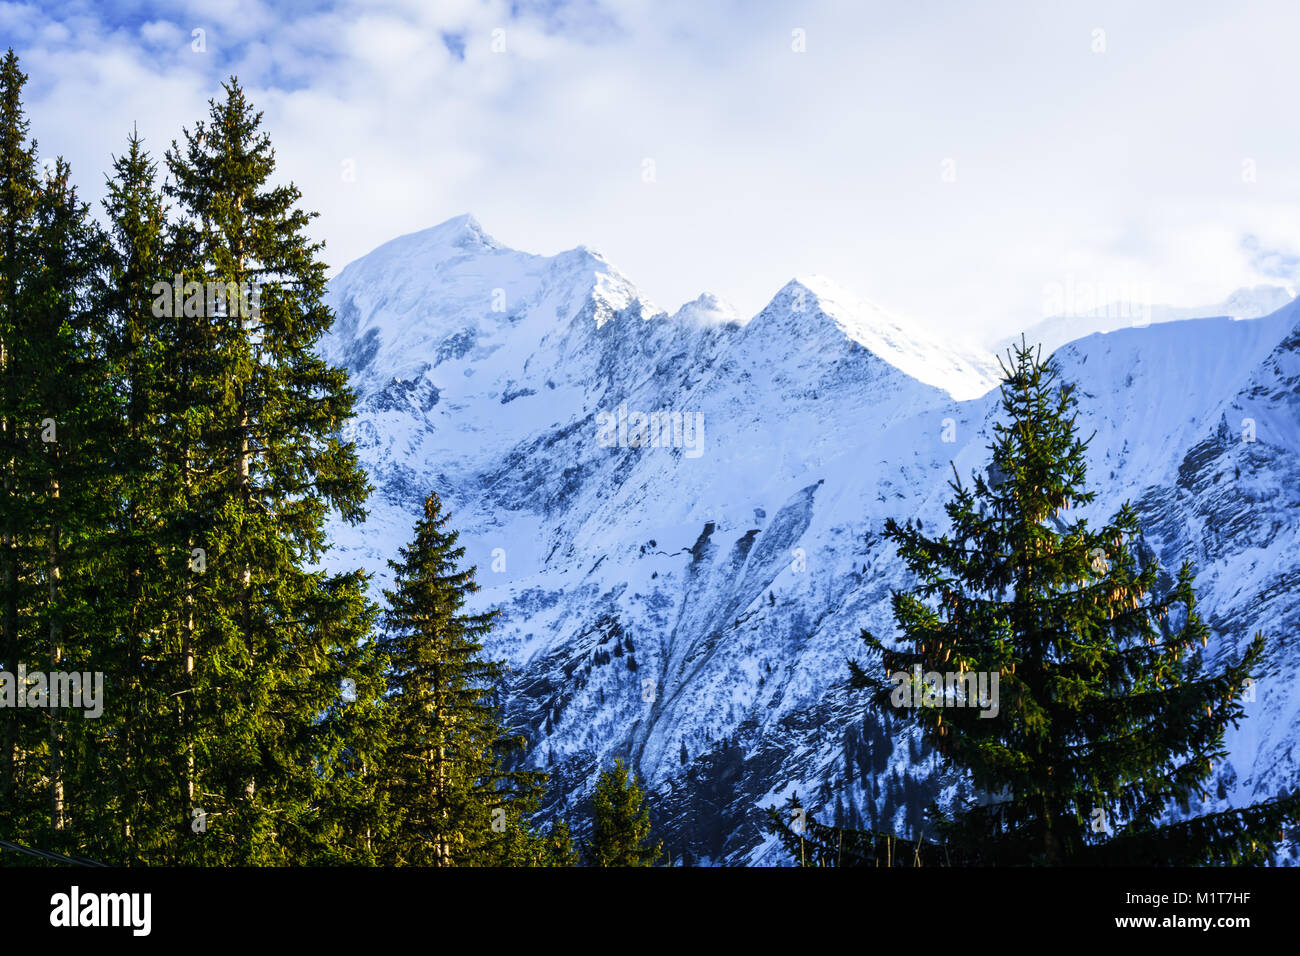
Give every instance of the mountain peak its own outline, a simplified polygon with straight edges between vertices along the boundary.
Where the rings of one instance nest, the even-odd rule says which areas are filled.
[[[390,279],[406,279],[423,273],[430,263],[434,264],[458,261],[478,253],[513,251],[487,234],[472,214],[462,214],[425,229],[397,236],[346,266],[340,275],[381,272],[389,274]]]
[[[787,322],[798,317],[790,332],[803,340],[819,322],[825,332],[846,338],[918,381],[943,389],[957,399],[975,398],[986,393],[997,381],[996,366],[992,356],[970,345],[943,341],[915,323],[910,322],[850,292],[823,275],[803,275],[792,279],[780,290],[760,316],[771,322],[777,313]]]
[[[421,237],[461,249],[484,248],[502,248],[501,244],[485,232],[479,222],[472,214],[465,213],[448,219],[441,223],[415,234]]]
[[[703,292],[695,299],[682,305],[676,314],[676,319],[689,320],[704,324],[717,324],[737,321],[738,315],[734,307],[724,299],[710,292]]]

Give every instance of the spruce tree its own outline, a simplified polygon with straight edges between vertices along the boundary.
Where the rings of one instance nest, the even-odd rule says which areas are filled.
[[[614,767],[601,773],[592,797],[593,827],[586,854],[588,864],[594,866],[613,867],[653,866],[662,854],[662,842],[652,842],[651,822],[644,792],[621,759],[616,759]]]
[[[483,658],[483,643],[496,612],[468,613],[464,609],[467,596],[476,591],[475,569],[459,567],[465,552],[436,493],[429,495],[410,544],[399,549],[399,560],[389,562],[394,574],[378,642],[389,667],[389,684],[385,700],[385,748],[379,772],[382,800],[389,817],[382,861],[391,865],[463,866],[470,865],[526,865],[547,861],[527,820],[537,806],[544,774],[506,768],[507,759],[521,752],[526,740],[504,728],[494,696],[504,676],[504,663]],[[557,853],[564,854],[565,837],[557,833]]]
[[[1002,421],[995,423],[988,476],[976,475],[970,488],[953,473],[949,534],[926,536],[918,521],[886,522],[886,534],[918,582],[913,589],[893,593],[893,610],[906,649],[894,650],[866,631],[863,638],[884,664],[885,677],[851,664],[853,681],[882,712],[904,713],[955,768],[969,773],[986,800],[957,806],[940,827],[952,860],[984,864],[1151,863],[1164,864],[1263,863],[1269,859],[1282,827],[1295,820],[1300,798],[1291,797],[1181,820],[1193,796],[1204,798],[1214,763],[1225,758],[1224,733],[1242,717],[1242,687],[1261,670],[1266,642],[1258,634],[1243,654],[1208,672],[1200,654],[1210,635],[1196,608],[1191,565],[1184,564],[1171,586],[1160,589],[1155,559],[1141,558],[1139,517],[1128,503],[1097,528],[1067,513],[1096,497],[1085,487],[1087,442],[1077,437],[1074,389],[1032,349],[1021,344],[1010,356],[1001,388]],[[898,695],[918,666],[922,675],[958,674],[951,690],[927,676],[916,690],[923,706],[898,708]],[[986,674],[986,700],[978,702],[966,676]],[[997,678],[997,716],[991,714],[993,677]]]
[[[167,152],[168,194],[177,204],[176,261],[185,268],[179,294],[156,300],[171,330],[167,466],[176,499],[169,570],[185,584],[175,629],[185,711],[181,717],[186,783],[182,821],[198,810],[208,822],[200,839],[184,841],[183,860],[211,863],[279,863],[311,857],[326,848],[333,826],[323,813],[336,787],[350,785],[329,768],[340,747],[337,713],[343,679],[365,686],[374,675],[348,673],[367,659],[362,647],[371,618],[361,572],[330,576],[317,569],[327,546],[323,523],[332,510],[352,523],[361,520],[368,487],[352,444],[342,441],[340,429],[352,413],[354,399],[343,370],[325,364],[315,349],[334,317],[323,301],[326,268],[306,230],[312,216],[297,206],[301,193],[292,185],[275,185],[275,153],[240,85],[232,79],[208,116]]]
[[[103,804],[98,759],[113,722],[66,713],[53,698],[55,675],[67,672],[115,675],[101,587],[114,505],[115,450],[110,443],[117,410],[107,353],[108,329],[96,298],[104,262],[105,238],[70,184],[68,165],[58,158],[42,180],[36,205],[33,243],[37,269],[27,280],[29,350],[21,363],[30,377],[24,394],[29,426],[26,444],[37,453],[26,489],[27,501],[39,517],[29,525],[39,595],[32,610],[41,655],[36,669],[45,671],[51,681],[44,763],[50,834],[45,846],[60,850],[81,850],[99,822],[95,817]],[[118,691],[110,676],[103,693]]]
[[[164,753],[179,737],[176,656],[168,647],[168,619],[179,605],[182,592],[166,567],[168,517],[171,503],[162,451],[165,446],[162,423],[168,342],[164,325],[152,312],[154,285],[171,281],[165,206],[156,181],[156,167],[137,134],[131,134],[125,155],[114,159],[104,205],[110,233],[109,265],[104,285],[102,309],[113,320],[110,353],[120,408],[115,428],[117,513],[113,525],[105,598],[114,597],[115,671],[121,681],[110,711],[118,728],[105,770],[115,795],[111,805],[120,824],[105,836],[105,858],[125,862],[174,859],[184,801],[181,792],[185,769]]]
[[[0,473],[0,668],[15,677],[21,669],[43,681],[65,671],[99,671],[107,668],[107,634],[94,599],[101,571],[111,500],[112,449],[109,431],[115,412],[105,348],[106,327],[93,302],[104,260],[104,238],[70,184],[68,166],[59,158],[39,175],[36,144],[30,141],[20,97],[26,80],[11,49],[0,67]],[[89,824],[82,810],[102,804],[94,762],[106,725],[77,716],[70,720],[53,695],[71,687],[29,687],[13,678],[0,719],[0,804],[6,810],[0,831],[51,849],[77,849]],[[14,706],[18,695],[26,695],[27,708]]]
[[[35,446],[28,440],[31,344],[29,278],[37,271],[32,240],[39,186],[36,144],[29,141],[29,124],[20,101],[27,78],[11,48],[0,65],[0,472],[0,668],[14,675],[20,665],[38,667],[39,655],[28,613],[35,599],[32,527],[39,521],[30,493]],[[31,757],[38,744],[36,729],[21,709],[12,706],[0,708],[0,805],[6,809],[0,821],[0,838],[25,837],[39,798],[36,782],[40,775]]]

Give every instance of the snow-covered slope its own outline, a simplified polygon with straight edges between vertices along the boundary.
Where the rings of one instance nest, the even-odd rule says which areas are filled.
[[[490,239],[470,216],[386,244],[344,270],[330,286],[338,321],[324,351],[351,371],[361,412],[351,429],[376,488],[365,527],[336,527],[335,566],[365,566],[386,581],[384,562],[407,539],[424,495],[435,489],[448,501],[482,585],[478,603],[504,610],[490,649],[511,664],[507,712],[534,740],[530,760],[552,773],[556,811],[575,818],[601,766],[626,755],[649,784],[656,821],[674,858],[702,862],[780,862],[780,853],[760,831],[761,809],[795,792],[820,819],[911,828],[927,795],[953,790],[915,743],[868,713],[842,686],[862,628],[892,634],[889,591],[907,581],[880,533],[887,516],[941,525],[952,462],[963,475],[983,466],[997,397],[992,356],[951,347],[816,277],[790,281],[747,323],[708,293],[670,315],[655,308],[601,256],[582,248],[550,257],[521,254]],[[1065,376],[1079,383],[1101,513],[1129,498],[1139,505],[1150,546],[1171,570],[1185,557],[1197,567],[1204,605],[1222,636],[1215,653],[1238,646],[1260,627],[1281,638],[1300,624],[1300,331],[1296,305],[1262,319],[1185,321],[1092,336],[1060,350]],[[1270,678],[1259,690],[1270,703],[1235,736],[1233,760],[1220,769],[1224,801],[1271,794],[1296,776],[1297,699],[1288,681]]]

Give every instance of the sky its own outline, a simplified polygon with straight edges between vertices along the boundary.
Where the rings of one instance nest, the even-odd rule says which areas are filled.
[[[283,177],[301,188],[332,273],[385,241],[469,211],[499,242],[547,255],[582,244],[600,252],[668,312],[710,290],[750,317],[795,275],[819,274],[935,333],[986,340],[1022,329],[1059,305],[1061,289],[1119,289],[1132,298],[1181,305],[1218,302],[1239,286],[1300,284],[1300,127],[1290,113],[1300,80],[1300,4],[1289,2],[776,2],[717,0],[375,0],[361,3],[223,0],[0,3],[0,45],[14,47],[29,78],[25,103],[44,157],[65,156],[85,199],[102,198],[104,174],[135,124],[156,156],[199,118],[225,78],[234,73],[264,116]]]

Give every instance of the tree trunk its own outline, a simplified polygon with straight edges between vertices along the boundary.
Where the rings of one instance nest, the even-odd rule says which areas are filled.
[[[62,762],[61,713],[54,696],[53,677],[61,661],[61,631],[58,606],[61,575],[59,547],[59,525],[56,517],[50,523],[47,553],[47,568],[49,611],[49,638],[50,642],[48,686],[50,714],[49,733],[50,759],[50,792],[51,830],[57,835],[63,832],[65,825],[64,779]],[[57,510],[59,487],[57,478],[50,478],[51,507]]]
[[[16,675],[19,656],[17,625],[17,577],[16,532],[13,508],[6,502],[4,527],[0,535],[0,559],[3,563],[4,606],[0,614],[2,634],[0,638],[0,653],[3,657],[3,666]],[[0,746],[0,758],[4,761],[0,771],[0,802],[11,805],[17,777],[19,750],[17,727],[18,710],[6,708],[3,717],[3,740]],[[0,491],[8,500],[16,493],[16,460],[14,452],[13,422],[7,418],[0,422],[0,439],[6,447],[7,456],[3,487]],[[8,399],[8,355],[4,345],[0,342],[0,383]]]

